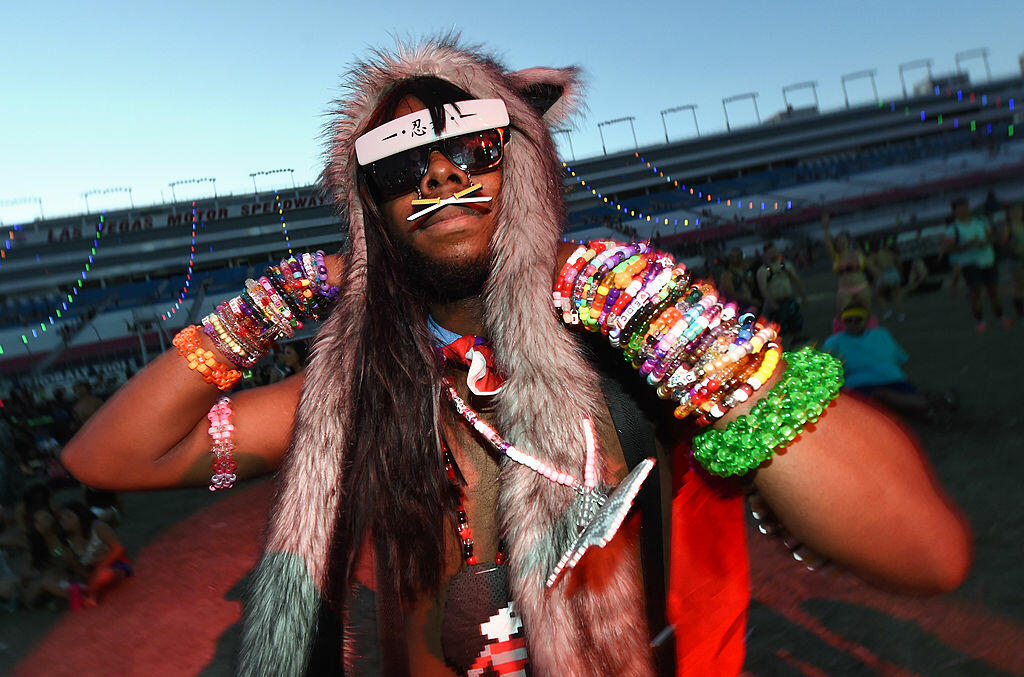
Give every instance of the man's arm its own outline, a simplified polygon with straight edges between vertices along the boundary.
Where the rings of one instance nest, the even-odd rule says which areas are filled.
[[[822,416],[786,448],[758,470],[753,482],[788,530],[813,550],[879,585],[920,592],[933,592],[953,589],[965,578],[971,559],[970,536],[965,522],[944,494],[912,439],[898,426],[878,410],[850,396],[841,394]],[[750,410],[757,398],[752,398],[728,412],[717,425],[723,425]],[[559,249],[555,277],[575,246],[570,244]],[[782,365],[760,392],[767,393],[783,375]],[[765,291],[764,267],[758,273],[758,285]]]
[[[966,522],[936,481],[926,459],[904,429],[870,404],[841,393],[815,424],[809,424],[791,444],[756,471],[754,485],[789,532],[813,550],[879,586],[907,592],[932,593],[955,589],[965,578],[971,562],[971,539]],[[726,416],[725,422],[749,410],[754,402],[749,401]],[[767,393],[780,374],[762,390]]]
[[[62,450],[61,461],[71,474],[90,487],[114,490],[133,490],[205,485],[209,483],[211,471],[208,411],[223,393],[191,371],[176,349],[172,348],[151,362],[124,385],[92,416]],[[237,476],[242,479],[270,472],[277,467],[289,445],[295,413],[304,377],[300,374],[268,386],[242,391],[232,395],[234,456],[238,463]],[[343,263],[338,256],[328,256],[326,262],[329,284],[337,285],[343,273]],[[230,363],[205,334],[199,332],[201,345],[214,353],[218,362]]]

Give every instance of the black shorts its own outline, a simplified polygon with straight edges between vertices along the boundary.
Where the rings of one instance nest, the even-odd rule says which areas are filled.
[[[769,319],[773,320],[779,324],[780,328],[780,334],[797,334],[802,331],[804,323],[801,306],[796,298],[791,297],[779,300],[777,308],[766,313]]]
[[[997,282],[997,272],[995,266],[983,267],[971,264],[962,266],[962,274],[967,285],[971,287],[982,285],[995,285]]]

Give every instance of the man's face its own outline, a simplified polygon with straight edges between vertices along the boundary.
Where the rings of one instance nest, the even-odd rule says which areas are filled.
[[[407,217],[423,208],[411,204],[419,196],[413,191],[382,203],[380,207],[388,237],[396,248],[412,284],[437,301],[452,301],[478,294],[487,278],[490,266],[490,240],[496,226],[497,199],[502,179],[501,166],[484,173],[470,175],[454,165],[441,153],[435,151],[430,155],[428,167],[419,184],[419,191],[423,198],[448,198],[474,184],[482,185],[471,196],[495,198],[488,202],[446,206],[410,222]],[[426,107],[417,98],[409,96],[401,100],[392,119],[422,110]]]
[[[738,248],[733,248],[729,254],[729,260],[730,264],[734,266],[740,266],[743,262],[743,252]]]

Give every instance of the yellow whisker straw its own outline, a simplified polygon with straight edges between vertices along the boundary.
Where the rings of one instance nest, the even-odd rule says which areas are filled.
[[[425,206],[439,204],[441,200],[440,198],[418,198],[411,201],[411,206]],[[454,194],[452,198],[459,199],[476,191],[482,187],[482,184],[473,184],[467,188]]]

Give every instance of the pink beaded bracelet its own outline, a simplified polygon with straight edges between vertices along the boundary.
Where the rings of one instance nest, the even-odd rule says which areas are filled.
[[[237,461],[233,457],[232,453],[234,449],[233,436],[234,427],[231,421],[233,413],[230,404],[230,398],[224,395],[211,408],[207,415],[210,422],[209,434],[211,441],[210,453],[213,454],[211,482],[209,486],[210,491],[214,491],[231,488],[236,480]]]

